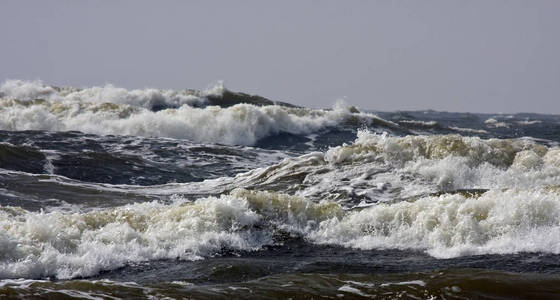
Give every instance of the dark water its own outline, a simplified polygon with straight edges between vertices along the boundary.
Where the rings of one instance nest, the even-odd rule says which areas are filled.
[[[205,299],[284,298],[557,299],[560,288],[560,116],[528,114],[481,114],[426,111],[412,112],[363,112],[341,104],[330,110],[313,110],[285,105],[271,106],[267,99],[227,91],[219,95],[193,91],[142,95],[125,91],[114,96],[106,86],[104,102],[78,90],[35,87],[43,92],[15,100],[16,91],[4,84],[0,104],[0,298],[188,298]]]

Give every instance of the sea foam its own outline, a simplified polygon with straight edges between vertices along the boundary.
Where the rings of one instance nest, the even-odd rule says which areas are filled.
[[[200,259],[221,253],[224,249],[253,251],[274,243],[275,232],[279,230],[303,237],[306,241],[318,244],[329,244],[362,249],[411,249],[425,252],[437,258],[448,258],[469,255],[492,254],[510,254],[524,252],[560,253],[560,197],[556,189],[540,189],[526,190],[491,190],[477,197],[454,194],[423,197],[415,201],[376,205],[362,209],[344,210],[340,205],[330,202],[317,203],[301,197],[269,192],[261,192],[238,189],[228,195],[200,199],[194,202],[180,201],[170,204],[151,202],[81,213],[43,212],[29,212],[22,209],[5,207],[0,210],[0,226],[4,229],[0,235],[0,278],[43,278],[51,276],[61,279],[96,275],[103,270],[109,270],[138,262],[162,259]]]
[[[250,228],[260,220],[259,215],[249,209],[247,200],[227,195],[219,198],[210,197],[191,203],[183,202],[167,205],[155,202],[136,204],[84,213],[40,212],[30,212],[15,208],[0,208],[0,252],[0,278],[41,278],[51,276],[59,278],[69,278],[95,275],[101,271],[121,267],[128,263],[161,259],[184,259],[191,260],[214,254],[225,248],[236,250],[249,250],[258,249],[263,243],[270,243],[270,237]]]
[[[322,222],[319,230],[310,233],[311,240],[320,243],[335,244],[362,249],[413,249],[425,251],[436,258],[448,258],[469,255],[492,254],[507,254],[523,252],[531,252],[560,253],[560,197],[559,193],[543,190],[492,190],[479,197],[466,197],[462,195],[444,195],[437,197],[424,197],[414,202],[401,202],[393,204],[381,204],[356,212],[352,212],[341,219],[332,219]]]
[[[348,206],[363,205],[374,202],[391,202],[443,191],[454,191],[464,189],[493,189],[498,188],[509,189],[514,188],[527,189],[557,185],[560,180],[560,148],[550,147],[525,139],[514,139],[504,140],[452,135],[413,136],[397,137],[384,134],[377,134],[367,130],[360,130],[354,143],[333,147],[325,152],[313,152],[297,157],[287,158],[276,164],[236,175],[228,184],[234,187],[242,187],[275,190],[291,193],[319,201],[324,200],[343,202]]]
[[[351,112],[347,106],[338,104],[331,110],[317,110],[276,105],[260,106],[249,104],[238,104],[228,107],[210,106],[202,107],[192,106],[193,102],[204,101],[202,98],[173,91],[163,91],[150,89],[130,91],[112,86],[98,87],[80,90],[62,90],[43,85],[39,82],[8,81],[0,87],[0,130],[9,130],[80,131],[87,133],[106,135],[129,135],[151,137],[165,137],[187,139],[196,142],[207,142],[234,145],[253,145],[262,138],[283,132],[293,134],[309,134],[330,127],[339,125],[351,119],[374,119],[379,122],[384,121],[371,114]],[[149,109],[160,102],[171,103],[177,106],[157,111]],[[207,93],[216,93],[220,91],[211,90]]]
[[[205,101],[204,96],[213,95],[221,95],[224,89],[222,81],[215,85],[199,93],[190,90],[180,91],[156,89],[152,88],[127,90],[110,84],[82,89],[69,87],[60,88],[46,85],[41,81],[6,80],[0,87],[0,97],[5,98],[27,101],[38,99],[67,102],[102,103],[127,104],[128,105],[142,107],[149,109],[156,107],[179,107],[183,105],[190,105],[203,104]]]

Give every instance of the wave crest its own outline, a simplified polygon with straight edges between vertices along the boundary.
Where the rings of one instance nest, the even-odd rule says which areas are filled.
[[[271,243],[270,238],[266,234],[260,235],[254,231],[250,231],[251,227],[260,220],[260,216],[250,210],[246,200],[230,196],[223,196],[219,198],[210,197],[191,203],[177,203],[170,205],[153,202],[131,205],[86,213],[63,214],[58,212],[44,213],[36,213],[0,207],[0,225],[3,229],[0,236],[0,278],[28,277],[33,278],[52,276],[59,278],[69,278],[94,275],[102,271],[120,267],[127,263],[160,259],[199,259],[203,256],[212,255],[223,249],[249,250],[256,249],[264,243]]]
[[[560,199],[557,188],[548,189],[510,190],[492,190],[479,195],[444,194],[439,196],[426,196],[412,202],[405,201],[391,204],[380,204],[362,209],[344,210],[335,203],[316,203],[302,197],[238,189],[226,196],[203,198],[191,203],[178,198],[173,204],[151,202],[81,213],[41,212],[29,212],[19,208],[0,208],[0,270],[0,278],[43,278],[49,276],[68,278],[96,275],[101,271],[117,268],[130,263],[161,259],[199,259],[221,253],[225,250],[257,250],[277,242],[274,236],[287,232],[317,244],[330,244],[362,249],[412,249],[424,251],[437,258],[448,258],[469,255],[531,252],[560,253]]]
[[[384,249],[389,248],[425,250],[431,255],[438,258],[448,258],[468,255],[491,254],[507,254],[523,252],[531,252],[560,253],[560,242],[558,238],[560,231],[560,196],[556,193],[543,190],[508,190],[504,191],[493,190],[483,194],[479,197],[468,197],[459,194],[434,197],[425,197],[413,202],[403,202],[392,204],[381,204],[356,212],[351,213],[342,219],[331,219],[321,224],[321,228],[312,234],[312,240],[321,243],[338,244],[363,249]]]
[[[282,132],[294,134],[307,134],[342,123],[352,114],[346,110],[334,110],[328,111],[276,106],[265,106],[261,107],[248,104],[239,104],[226,108],[215,106],[200,108],[186,106],[154,112],[146,109],[121,104],[107,103],[91,103],[50,101],[36,100],[25,102],[9,99],[0,99],[0,130],[11,130],[81,131],[87,133],[106,135],[130,135],[150,137],[167,137],[185,139],[197,142],[210,142],[234,145],[252,145],[262,138]]]
[[[541,157],[548,151],[548,147],[523,139],[483,139],[476,137],[466,137],[458,135],[431,135],[396,137],[385,134],[380,135],[367,130],[359,130],[357,139],[353,144],[340,146],[329,149],[326,154],[328,161],[336,164],[364,160],[362,161],[381,159],[385,161],[398,162],[416,161],[422,159],[443,159],[447,157],[466,157],[471,165],[478,165],[484,163],[489,163],[493,165],[506,167],[512,165],[518,153],[524,151],[530,151]]]
[[[337,103],[332,110],[308,109],[271,101],[261,97],[227,91],[223,87],[212,89],[206,92],[145,89],[141,90],[128,90],[112,86],[96,87],[85,89],[47,87],[40,82],[12,80],[4,83],[0,88],[0,130],[10,130],[81,131],[85,133],[108,135],[130,135],[150,137],[165,137],[187,139],[196,142],[208,142],[235,145],[253,145],[262,138],[280,133],[303,135],[344,124],[382,126],[389,128],[399,128],[395,124],[368,113],[361,113],[354,108]]]

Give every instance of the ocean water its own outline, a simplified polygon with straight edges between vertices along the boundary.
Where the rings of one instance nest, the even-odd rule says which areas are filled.
[[[0,298],[57,298],[111,299],[120,298],[270,299],[285,298],[393,298],[434,299],[507,298],[556,299],[560,293],[560,115],[454,113],[430,111],[385,112],[364,111],[339,101],[330,109],[312,109],[229,91],[219,84],[205,91],[144,89],[128,90],[109,85],[89,88],[58,88],[36,81],[10,80],[0,85]]]

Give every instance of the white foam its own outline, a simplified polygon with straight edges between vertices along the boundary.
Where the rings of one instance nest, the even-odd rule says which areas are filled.
[[[517,139],[503,140],[445,135],[393,137],[386,134],[378,134],[365,130],[360,130],[354,143],[331,148],[326,153],[314,152],[297,157],[287,158],[280,162],[267,167],[254,169],[248,172],[238,174],[233,178],[223,178],[192,184],[165,188],[166,190],[176,192],[214,188],[213,192],[241,187],[264,189],[281,187],[283,191],[312,199],[345,202],[351,206],[357,205],[363,207],[375,202],[393,201],[445,190],[508,188],[532,188],[555,185],[560,181],[560,149],[556,147],[548,147],[527,139]]]
[[[342,211],[338,205],[333,203],[315,204],[303,198],[280,194],[263,192],[254,192],[237,189],[229,195],[200,199],[192,203],[180,197],[175,197],[175,202],[168,205],[156,202],[129,205],[86,212],[30,212],[22,209],[0,208],[0,260],[0,278],[43,278],[53,276],[61,279],[95,275],[101,271],[118,268],[130,263],[162,259],[175,259],[194,260],[217,254],[223,249],[240,250],[256,250],[267,244],[273,244],[272,235],[277,228],[302,234],[316,227],[317,222],[342,215]]]
[[[438,123],[437,121],[431,121],[413,120],[400,120],[399,123],[403,123],[408,124],[421,126],[428,127],[433,127],[439,124]]]
[[[127,104],[128,105],[150,108],[158,105],[171,106],[176,106],[201,104],[206,101],[197,95],[185,91],[163,90],[150,88],[129,90],[109,84],[103,86],[80,89],[72,88],[54,88],[45,84],[41,81],[6,80],[0,87],[0,97],[21,100],[27,100],[42,99],[52,101],[58,101],[66,103],[70,102]],[[224,89],[223,82],[218,82],[217,84],[202,92],[200,96],[215,95],[221,95]]]
[[[297,134],[308,134],[330,126],[335,126],[341,123],[351,114],[347,111],[314,111],[276,106],[259,107],[247,104],[239,104],[226,108],[214,106],[199,108],[187,106],[155,112],[145,109],[134,109],[126,105],[82,104],[66,104],[58,102],[44,102],[31,105],[22,105],[6,99],[0,99],[0,130],[37,130],[58,131],[75,130],[87,133],[100,134],[132,135],[150,137],[167,137],[185,139],[197,142],[210,142],[226,144],[251,145],[263,137],[282,132]]]
[[[358,295],[362,297],[366,297],[370,298],[375,296],[370,294],[365,293],[358,289],[349,285],[343,285],[337,290],[339,291],[353,294]]]
[[[412,280],[412,281],[394,282],[388,283],[384,283],[379,286],[383,286],[400,285],[413,285],[426,286],[426,284],[424,281],[420,280]]]
[[[337,164],[351,163],[357,161],[380,160],[393,163],[398,166],[410,161],[419,161],[424,159],[433,160],[440,160],[449,157],[465,157],[470,165],[479,165],[485,163],[489,163],[497,166],[506,167],[512,164],[517,153],[526,150],[534,151],[538,156],[542,156],[548,151],[548,147],[527,139],[483,139],[476,137],[465,137],[458,135],[440,135],[396,137],[385,134],[377,134],[367,130],[359,130],[357,140],[353,144],[334,147],[326,152],[325,157],[330,163]]]
[[[197,259],[207,255],[211,255],[223,248],[251,250],[271,241],[269,236],[249,229],[261,219],[259,215],[249,209],[246,200],[231,196],[223,196],[219,198],[211,197],[197,201],[193,204],[180,202],[170,205],[165,205],[155,202],[131,205],[86,213],[68,213],[56,212],[44,213],[24,212],[15,216],[8,211],[0,210],[0,227],[4,229],[0,233],[0,278],[34,278],[52,276],[59,278],[71,278],[79,276],[91,276],[102,270],[114,269],[131,262],[170,258]]]
[[[392,137],[372,133],[368,131],[360,131],[357,140],[353,144],[331,148],[326,153],[314,152],[297,157],[287,158],[268,167],[254,169],[231,178],[219,178],[198,183],[180,184],[171,184],[150,189],[140,188],[149,194],[160,194],[200,192],[217,193],[239,187],[255,189],[276,189],[280,186],[282,191],[318,201],[335,201],[351,207],[365,207],[377,202],[391,202],[441,191],[450,191],[462,189],[530,189],[557,185],[560,181],[560,149],[556,147],[548,147],[526,139],[504,140],[487,140],[474,137],[443,136]]]
[[[425,197],[413,202],[401,202],[393,204],[381,204],[355,212],[350,212],[341,219],[332,219],[321,222],[319,230],[310,233],[310,238],[317,243],[336,244],[363,249],[386,249],[390,248],[423,250],[436,258],[449,258],[467,255],[488,254],[502,254],[528,252],[560,253],[560,196],[556,193],[543,190],[520,191],[516,190],[492,190],[477,198],[470,198],[460,195],[444,195],[437,197]]]
[[[487,134],[488,132],[485,130],[481,129],[477,129],[467,128],[457,127],[451,126],[450,129],[457,131],[469,133],[483,134]]]
[[[504,122],[500,122],[494,118],[490,118],[484,121],[486,122],[483,123],[487,124],[488,127],[493,128],[508,128],[512,125],[511,124]]]
[[[318,110],[282,107],[277,105],[260,107],[248,104],[239,104],[226,108],[211,106],[200,108],[184,105],[200,99],[192,95],[174,91],[149,89],[139,90],[127,90],[111,86],[97,87],[80,90],[66,90],[58,91],[39,82],[7,81],[0,88],[0,93],[4,96],[0,100],[0,130],[30,130],[63,131],[73,130],[102,135],[131,135],[149,137],[165,137],[187,139],[196,142],[205,142],[235,145],[252,145],[262,138],[282,132],[294,134],[308,134],[343,123],[350,118],[382,120],[371,114],[363,113],[352,113],[346,105],[337,103],[333,110]],[[175,105],[179,108],[171,108],[155,112],[148,109],[159,102]],[[218,87],[206,93],[216,93],[224,87]]]
[[[20,278],[18,279],[8,279],[0,280],[0,286],[1,288],[8,287],[20,289],[24,289],[29,288],[32,284],[37,283],[45,283],[50,281],[42,280],[36,280],[30,279]]]
[[[524,190],[491,190],[478,197],[467,197],[460,194],[422,197],[414,202],[404,201],[392,204],[379,204],[357,210],[344,211],[340,205],[330,202],[315,203],[305,198],[269,192],[260,192],[237,189],[229,195],[201,199],[193,203],[178,199],[169,205],[153,202],[80,213],[52,212],[47,213],[8,209],[0,210],[0,278],[42,278],[50,276],[65,278],[88,276],[136,262],[163,259],[199,259],[219,253],[221,249],[246,250],[258,250],[264,245],[273,243],[272,236],[277,229],[301,235],[309,242],[320,244],[332,244],[362,249],[412,249],[424,251],[437,258],[447,258],[467,255],[529,252],[560,253],[560,194],[552,188]]]
[[[541,120],[531,120],[525,119],[527,120],[519,121],[515,122],[520,125],[531,125],[543,123],[542,122]]]

